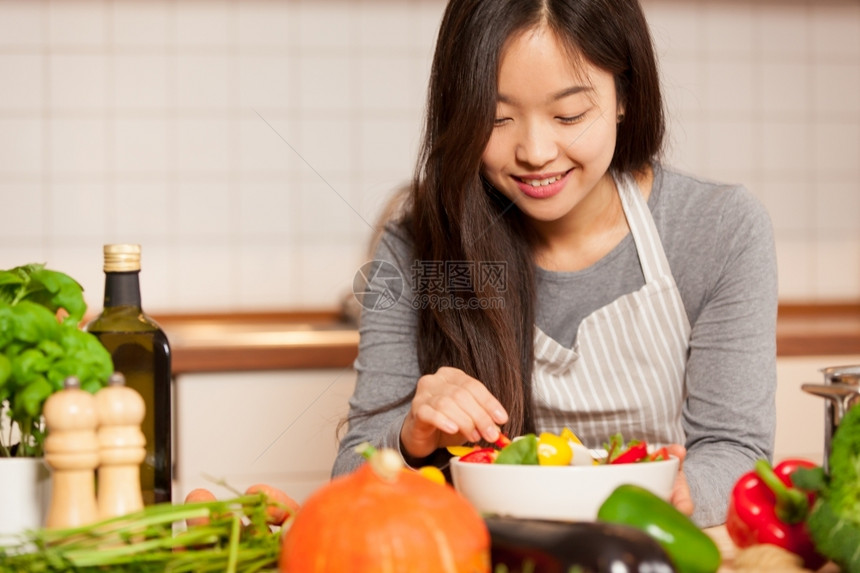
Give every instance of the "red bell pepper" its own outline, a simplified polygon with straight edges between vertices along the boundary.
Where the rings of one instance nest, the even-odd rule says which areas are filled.
[[[511,443],[511,439],[503,433],[500,432],[498,437],[494,444],[497,448],[501,449],[505,447]]]
[[[460,457],[460,461],[472,463],[494,463],[499,453],[499,451],[513,442],[504,433],[500,432],[499,436],[494,443],[495,448],[491,447],[482,448],[474,450]]]
[[[805,567],[815,570],[825,563],[826,559],[816,552],[807,530],[805,519],[815,499],[815,493],[803,491],[793,486],[791,475],[797,468],[813,468],[818,464],[802,459],[786,459],[772,469],[767,460],[758,460],[754,470],[741,476],[733,488],[729,502],[726,525],[727,532],[736,545],[741,548],[759,544],[770,544],[780,547],[801,557]]]
[[[497,457],[499,449],[491,448],[483,448],[475,450],[459,458],[461,462],[478,463],[493,463]]]
[[[647,443],[643,441],[639,441],[637,442],[633,442],[622,452],[615,457],[610,459],[610,464],[615,464],[634,463],[643,460],[648,456],[647,447]]]
[[[652,453],[648,455],[647,460],[649,461],[653,461],[668,460],[670,457],[667,447],[663,446],[658,449]]]

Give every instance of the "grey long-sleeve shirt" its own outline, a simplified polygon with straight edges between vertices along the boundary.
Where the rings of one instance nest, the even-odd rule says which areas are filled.
[[[649,204],[692,328],[686,371],[686,401],[682,412],[688,452],[684,468],[696,508],[693,518],[701,527],[723,523],[732,484],[760,458],[772,458],[775,421],[777,273],[771,221],[763,206],[744,187],[716,184],[656,166]],[[364,310],[361,318],[359,353],[354,365],[358,373],[356,390],[350,401],[350,414],[367,411],[409,394],[420,376],[416,351],[416,313],[411,304],[414,297],[412,248],[402,231],[389,228],[374,257],[392,264],[402,277],[402,290],[396,304],[385,310]],[[570,347],[582,318],[645,284],[632,236],[628,234],[610,253],[589,268],[574,272],[556,272],[537,268],[537,324],[547,335]],[[342,440],[332,475],[352,471],[361,461],[352,448],[363,441],[399,449],[399,430],[409,404],[384,414],[355,421]],[[371,286],[378,292],[390,285],[395,296],[399,282],[378,277]]]

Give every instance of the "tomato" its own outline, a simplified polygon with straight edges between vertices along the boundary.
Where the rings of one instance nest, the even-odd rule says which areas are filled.
[[[554,465],[558,466],[569,465],[573,458],[573,452],[568,439],[548,432],[540,433],[538,441],[538,446],[537,450],[538,456],[539,465]]]

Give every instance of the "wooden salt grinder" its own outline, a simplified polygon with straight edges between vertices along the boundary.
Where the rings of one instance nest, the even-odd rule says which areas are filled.
[[[45,442],[45,461],[53,469],[51,501],[46,521],[46,528],[56,529],[87,525],[97,520],[97,512],[94,471],[99,462],[98,446],[96,432],[98,421],[94,396],[81,389],[79,380],[72,376],[65,380],[64,389],[53,394],[46,400],[43,411],[48,432]]]
[[[116,371],[109,379],[108,386],[99,390],[95,395],[100,424],[98,435],[100,462],[98,473],[98,512],[101,519],[123,515],[143,509],[143,503],[140,481],[140,465],[145,457],[145,437],[140,428],[145,412],[144,400],[138,392],[125,385],[125,377]]]

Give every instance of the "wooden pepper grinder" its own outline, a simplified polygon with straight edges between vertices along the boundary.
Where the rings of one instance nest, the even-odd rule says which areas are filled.
[[[86,525],[97,521],[97,511],[95,487],[95,469],[99,462],[98,444],[96,434],[98,418],[93,395],[81,389],[79,380],[73,376],[64,380],[64,389],[53,394],[46,400],[43,411],[48,433],[45,442],[45,461],[53,469],[52,492],[46,527],[54,529]]]
[[[101,519],[123,515],[143,509],[140,476],[140,465],[145,457],[145,437],[140,427],[145,413],[144,400],[138,392],[125,385],[124,375],[116,371],[110,378],[107,386],[96,392],[95,396],[99,419],[98,440],[100,459],[98,474],[98,512]]]

